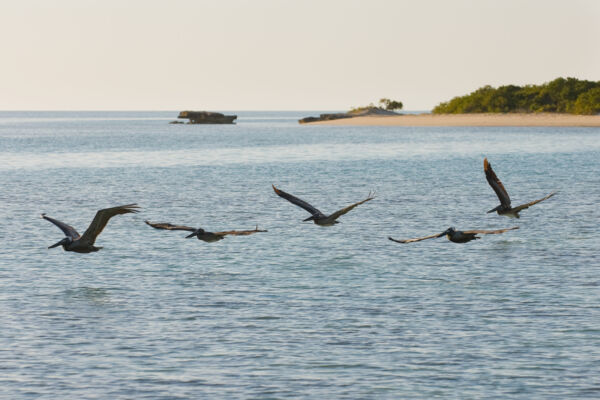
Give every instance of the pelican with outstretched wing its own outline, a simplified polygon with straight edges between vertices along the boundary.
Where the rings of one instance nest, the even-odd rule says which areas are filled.
[[[508,193],[501,182],[496,175],[486,157],[484,159],[484,170],[487,181],[496,194],[501,204],[493,209],[486,212],[491,213],[496,211],[498,215],[504,215],[513,218],[520,218],[519,212],[530,207],[531,206],[547,199],[555,195],[557,192],[553,192],[542,198],[515,207],[511,207],[511,201]]]
[[[464,243],[468,242],[472,240],[481,239],[476,234],[500,234],[510,230],[514,230],[520,228],[516,225],[515,227],[503,229],[493,230],[475,230],[459,231],[452,227],[449,228],[445,231],[440,233],[418,238],[402,240],[395,239],[391,237],[388,237],[389,240],[400,243],[408,243],[420,241],[433,238],[438,238],[446,235],[448,239],[452,242],[457,243]]]
[[[224,239],[225,236],[230,235],[234,235],[241,236],[253,234],[259,232],[267,232],[267,230],[259,230],[258,226],[253,230],[245,230],[237,231],[237,230],[217,232],[208,232],[201,228],[195,228],[182,225],[175,225],[168,223],[155,223],[148,221],[144,222],[155,229],[170,230],[179,230],[193,232],[185,237],[188,238],[196,237],[200,240],[207,242],[215,242]]]
[[[312,220],[315,224],[322,226],[330,226],[338,223],[337,219],[341,216],[347,213],[357,206],[374,199],[374,194],[370,192],[367,198],[356,203],[352,204],[329,215],[326,215],[316,208],[308,203],[290,194],[279,189],[272,185],[274,190],[277,195],[298,206],[309,212],[312,215],[302,221],[308,221]]]
[[[55,225],[63,231],[66,237],[60,241],[48,247],[48,249],[62,246],[65,251],[71,251],[79,253],[86,253],[95,252],[103,248],[94,246],[95,241],[97,237],[103,230],[111,218],[116,215],[130,213],[137,213],[139,208],[136,204],[130,204],[99,210],[96,214],[92,222],[82,236],[72,227],[62,222],[42,214],[42,217]]]

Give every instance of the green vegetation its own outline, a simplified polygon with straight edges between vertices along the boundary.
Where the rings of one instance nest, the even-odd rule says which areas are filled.
[[[558,78],[541,85],[527,85],[522,87],[514,85],[501,86],[496,88],[485,86],[467,95],[454,98],[447,102],[441,103],[433,109],[433,114],[480,113],[500,113],[521,112],[525,113],[542,112],[551,112],[581,114],[600,114],[600,81],[596,82],[571,78]]]
[[[387,111],[399,110],[403,108],[403,103],[400,101],[391,100],[386,98],[379,99],[379,106],[375,106],[372,102],[367,106],[352,108],[348,113],[354,114],[369,110],[380,109],[389,110]]]
[[[391,111],[395,110],[399,110],[403,108],[403,103],[399,101],[392,100],[385,98],[383,98],[379,100],[379,104],[385,109]]]

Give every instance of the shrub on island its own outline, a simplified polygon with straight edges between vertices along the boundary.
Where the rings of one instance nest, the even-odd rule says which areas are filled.
[[[467,95],[455,97],[447,102],[442,102],[431,111],[435,114],[482,113],[503,113],[520,112],[525,113],[548,112],[582,114],[600,114],[600,81],[596,82],[571,78],[558,78],[541,85],[529,85],[523,86],[507,85],[496,88],[486,85]]]
[[[401,110],[403,107],[403,103],[400,101],[391,100],[387,98],[383,98],[379,100],[379,106],[375,106],[372,102],[368,106],[364,106],[352,108],[347,112],[350,114],[360,114],[371,111],[376,110],[384,110],[388,111]]]

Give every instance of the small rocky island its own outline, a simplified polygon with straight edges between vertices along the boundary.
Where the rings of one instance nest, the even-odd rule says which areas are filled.
[[[303,118],[298,121],[301,124],[322,121],[334,120],[339,119],[350,118],[364,116],[374,115],[383,116],[387,116],[402,115],[393,111],[387,110],[377,107],[370,107],[356,111],[352,110],[345,113],[338,113],[320,114],[319,117],[314,117],[312,116]]]
[[[401,101],[396,101],[385,98],[381,98],[379,102],[380,106],[376,106],[372,103],[367,106],[355,108],[345,113],[336,113],[322,114],[318,117],[314,117],[312,116],[303,118],[298,121],[301,124],[314,122],[334,120],[348,118],[367,116],[373,115],[380,116],[393,116],[402,115],[392,111],[396,109],[402,109],[403,105]]]
[[[200,111],[181,111],[178,116],[179,119],[189,119],[189,124],[234,124],[237,117],[237,115],[225,115],[221,113],[214,112]],[[171,124],[178,124],[184,122],[178,121],[172,121]]]

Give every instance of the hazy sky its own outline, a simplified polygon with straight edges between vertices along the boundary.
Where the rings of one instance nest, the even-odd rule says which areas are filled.
[[[344,110],[386,97],[403,101],[406,110],[426,110],[456,95],[462,95],[484,85],[542,83],[560,76],[600,81],[600,1],[592,0],[394,0],[289,0],[158,0],[0,0],[0,109],[5,110],[295,110]]]

